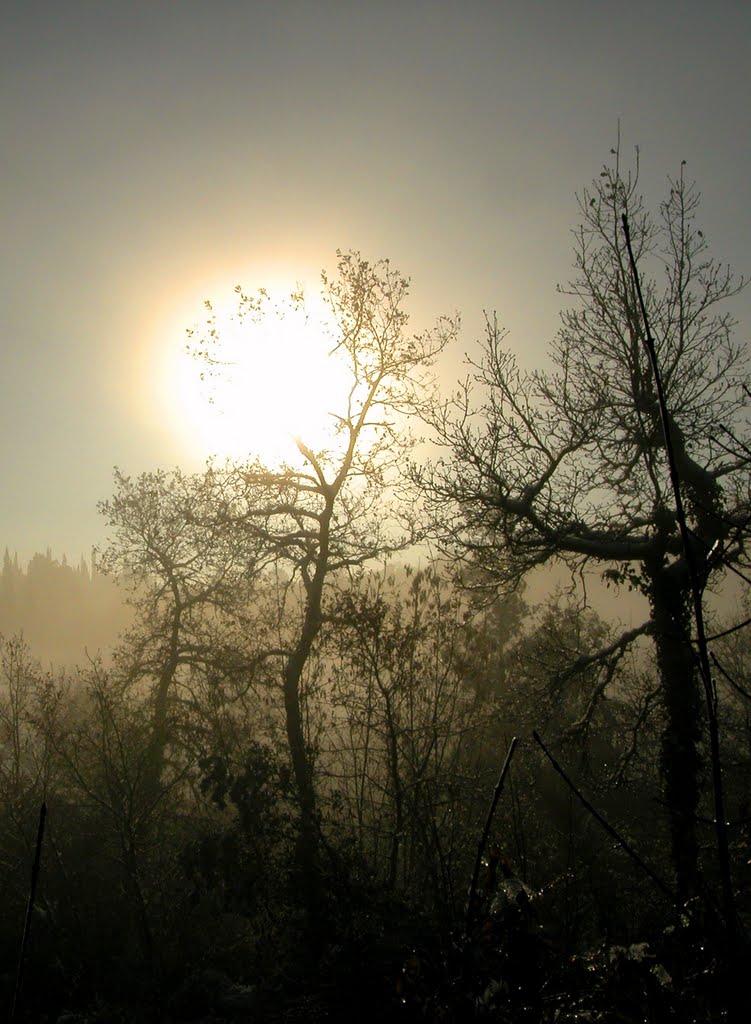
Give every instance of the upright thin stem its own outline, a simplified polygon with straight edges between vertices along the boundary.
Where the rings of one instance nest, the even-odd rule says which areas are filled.
[[[37,886],[41,860],[41,853],[44,834],[47,810],[46,802],[43,802],[40,809],[34,860],[32,866],[30,889],[19,957],[10,1020],[15,1020],[21,990],[32,917],[35,904]]]
[[[466,924],[467,931],[471,925],[475,910],[475,897],[482,859],[490,832],[497,805],[504,787],[505,782],[513,755],[518,741],[515,735],[511,741],[488,812],[484,829],[478,846],[468,900]]]
[[[654,871],[641,857],[631,845],[596,809],[584,796],[545,745],[538,733],[534,729],[533,738],[550,762],[552,766],[585,808],[608,834],[621,846],[628,855],[670,900],[673,904],[677,904],[677,897],[673,891]]]

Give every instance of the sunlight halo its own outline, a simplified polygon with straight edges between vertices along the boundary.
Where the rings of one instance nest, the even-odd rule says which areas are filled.
[[[196,456],[238,460],[257,458],[271,467],[285,462],[297,466],[303,461],[295,442],[296,435],[313,451],[329,450],[336,444],[334,412],[346,412],[348,378],[342,362],[334,353],[336,334],[329,308],[320,296],[305,295],[303,303],[292,297],[295,290],[287,293],[262,291],[250,296],[250,305],[243,302],[239,291],[224,303],[212,303],[168,366],[165,387],[170,399],[170,413],[190,452]]]

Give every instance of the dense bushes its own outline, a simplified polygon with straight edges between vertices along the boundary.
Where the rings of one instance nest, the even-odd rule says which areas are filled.
[[[588,656],[608,646],[609,632],[590,612],[579,613],[560,599],[540,609],[506,608],[514,629],[490,629],[499,609],[477,608],[432,569],[415,574],[363,577],[333,604],[308,683],[306,710],[319,802],[321,899],[312,933],[298,873],[296,799],[272,689],[258,702],[232,688],[204,709],[199,701],[184,703],[157,782],[152,772],[151,704],[141,682],[95,664],[69,677],[43,673],[19,639],[3,640],[0,761],[4,914],[2,997],[10,1006],[39,805],[46,798],[48,823],[18,1019],[55,1019],[67,1010],[86,1020],[248,1020],[385,1019],[551,1021],[630,1019],[715,1019],[726,997],[720,944],[699,906],[677,910],[579,803],[530,739],[538,727],[587,796],[657,872],[669,877],[669,845],[658,793],[659,716],[649,701],[648,662],[620,660],[592,705],[604,668]],[[512,732],[522,738],[493,825],[479,884],[480,904],[467,930],[464,901],[487,806]],[[740,793],[749,769],[747,732],[740,704],[729,704],[728,791]],[[199,665],[182,678],[196,695],[206,683]],[[734,849],[738,863],[748,860],[741,827]],[[555,672],[564,657],[581,671]]]

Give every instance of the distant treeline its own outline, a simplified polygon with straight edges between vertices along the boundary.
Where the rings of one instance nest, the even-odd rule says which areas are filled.
[[[17,555],[12,556],[6,546],[0,574],[0,633],[7,636],[22,633],[42,663],[52,662],[58,666],[70,666],[85,660],[87,651],[91,656],[99,652],[106,659],[119,634],[128,624],[131,617],[123,599],[123,594],[113,579],[98,571],[94,555],[89,563],[82,557],[77,565],[70,564],[64,554],[60,560],[53,557],[49,547],[45,553],[36,553],[25,567],[20,564]]]

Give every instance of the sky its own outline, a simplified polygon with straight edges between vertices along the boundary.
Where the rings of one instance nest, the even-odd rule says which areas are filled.
[[[199,468],[205,455],[191,430],[190,411],[175,401],[185,329],[202,318],[204,299],[226,303],[235,287],[314,285],[322,268],[334,269],[337,249],[358,250],[371,261],[386,257],[412,279],[411,327],[427,329],[440,314],[461,312],[463,332],[440,369],[448,389],[482,332],[483,310],[495,310],[524,366],[540,363],[557,327],[561,298],[554,288],[569,277],[577,192],[597,176],[619,133],[625,155],[640,147],[643,192],[655,208],[684,158],[703,195],[701,222],[714,254],[742,272],[751,270],[749,63],[751,6],[741,2],[561,0],[455,0],[304,1],[7,0],[0,33],[0,211],[0,543],[24,559],[43,549],[74,559],[104,539],[96,502],[111,495],[113,465],[133,474],[161,467]],[[751,296],[745,292],[732,306],[743,339],[751,324]]]

